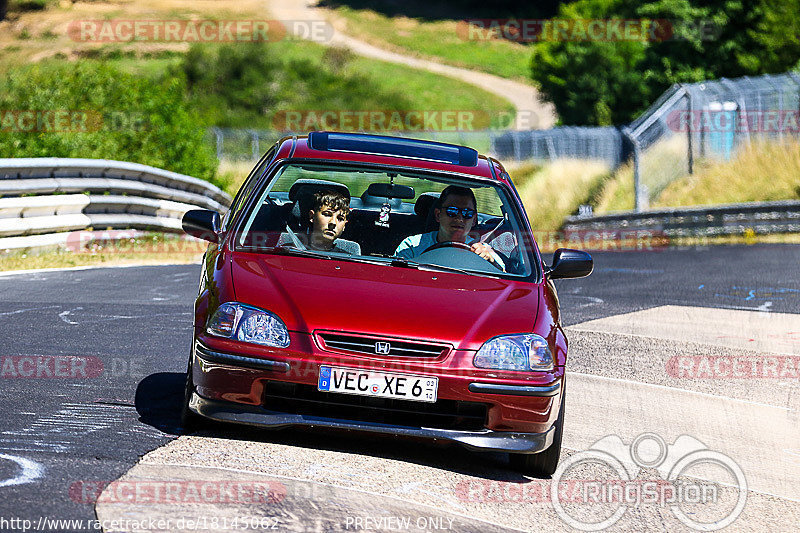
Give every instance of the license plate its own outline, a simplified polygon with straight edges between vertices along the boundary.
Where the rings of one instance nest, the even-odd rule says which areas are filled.
[[[438,378],[434,377],[366,371],[354,369],[321,366],[318,383],[318,391],[334,392],[357,395],[427,402],[433,402],[437,401]]]

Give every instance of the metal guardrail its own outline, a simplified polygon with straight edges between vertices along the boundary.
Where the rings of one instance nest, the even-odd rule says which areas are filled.
[[[714,206],[690,207],[657,209],[640,212],[630,211],[590,217],[571,216],[566,219],[562,229],[567,232],[638,230],[647,230],[670,237],[732,235],[741,235],[749,231],[758,234],[783,233],[793,233],[800,232],[800,201],[791,201],[730,204]]]
[[[212,184],[196,178],[140,164],[107,160],[47,158],[0,159],[0,249],[9,249],[61,245],[67,241],[71,232],[89,228],[102,229],[134,229],[181,233],[181,216],[190,209],[202,208],[225,212],[230,204],[231,197]]]

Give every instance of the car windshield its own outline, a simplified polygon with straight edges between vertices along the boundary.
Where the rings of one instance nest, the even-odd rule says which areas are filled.
[[[524,238],[524,226],[505,189],[498,185],[459,176],[419,173],[405,169],[396,171],[354,166],[296,162],[286,164],[277,170],[245,214],[236,239],[237,248],[243,251],[301,255],[359,261],[380,262],[402,267],[440,269],[475,275],[527,277],[535,271],[530,237]]]

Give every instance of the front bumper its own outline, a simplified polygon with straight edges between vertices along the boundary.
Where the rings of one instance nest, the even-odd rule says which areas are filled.
[[[532,441],[521,446],[533,453],[547,447],[549,441],[538,436],[548,434],[557,417],[563,378],[562,367],[553,373],[526,379],[512,376],[490,375],[498,372],[476,370],[471,366],[474,353],[454,352],[452,359],[435,361],[409,361],[371,360],[321,352],[310,341],[309,336],[298,335],[292,341],[297,348],[289,353],[285,350],[256,348],[218,339],[196,339],[193,352],[193,381],[199,398],[220,407],[208,413],[198,411],[200,415],[236,423],[244,415],[248,423],[269,427],[300,425],[340,427],[344,424],[350,429],[375,431],[376,425],[389,428],[379,432],[477,443],[476,448],[507,450],[516,448],[519,439]],[[439,379],[439,399],[444,401],[431,410],[426,408],[420,410],[422,417],[414,418],[415,405],[410,410],[398,407],[406,416],[387,415],[388,419],[373,417],[338,409],[339,401],[330,402],[331,409],[300,409],[295,406],[328,403],[316,396],[320,365],[335,366],[419,375],[432,375]],[[276,383],[295,384],[299,389],[275,391]],[[475,412],[483,407],[486,413]]]
[[[217,421],[276,429],[291,427],[316,427],[402,436],[455,442],[473,450],[518,453],[535,453],[545,450],[553,443],[554,427],[542,433],[528,433],[506,432],[487,430],[470,432],[429,428],[419,428],[343,420],[295,414],[278,413],[260,407],[207,399],[200,396],[195,392],[191,397],[189,406],[192,411],[204,417]]]

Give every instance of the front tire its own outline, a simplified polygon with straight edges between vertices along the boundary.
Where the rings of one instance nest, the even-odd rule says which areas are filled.
[[[526,475],[530,475],[538,477],[551,477],[557,468],[560,456],[563,430],[565,405],[565,385],[562,385],[562,390],[559,414],[555,424],[555,431],[552,444],[546,449],[541,452],[533,454],[510,454],[510,463],[513,469]]]
[[[182,434],[188,434],[202,428],[204,420],[189,408],[191,397],[194,392],[193,375],[192,361],[190,360],[187,369],[187,373],[184,392],[184,399],[181,412],[181,418]]]

